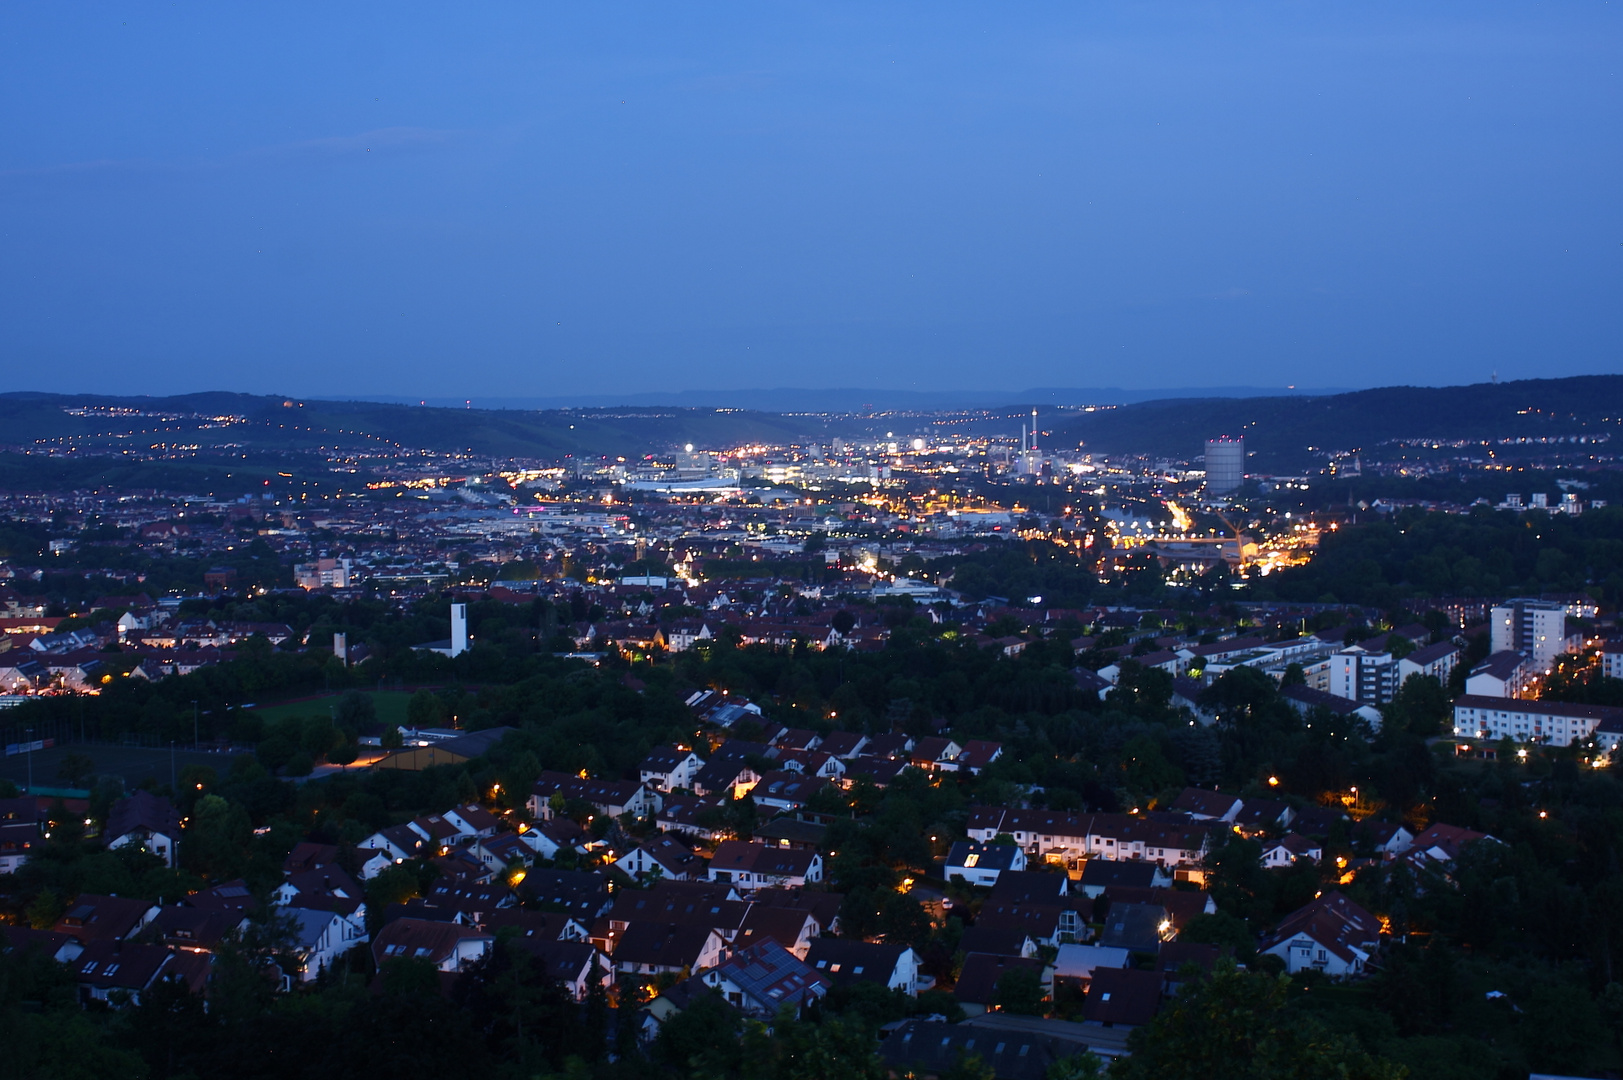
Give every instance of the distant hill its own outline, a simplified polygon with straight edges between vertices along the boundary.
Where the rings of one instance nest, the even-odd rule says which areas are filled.
[[[589,394],[553,397],[515,398],[473,396],[470,403],[480,408],[541,410],[580,407],[666,406],[688,408],[730,408],[779,413],[865,413],[871,411],[942,411],[992,409],[1015,406],[1126,404],[1160,399],[1217,398],[1322,395],[1344,392],[1341,387],[1304,390],[1240,386],[1177,389],[1065,388],[1042,387],[1018,390],[908,390],[860,388],[788,388]],[[374,395],[364,400],[398,404],[463,408],[468,402],[457,399]]]
[[[488,455],[543,458],[654,453],[690,442],[705,448],[725,448],[756,442],[780,443],[826,439],[824,424],[817,419],[731,409],[656,407],[533,411],[426,407],[354,401],[330,401],[209,392],[160,398],[13,393],[0,395],[0,443],[28,445],[42,439],[85,448],[148,447],[159,442],[217,448],[230,444],[253,450],[308,451],[326,448],[380,449],[390,447]]]
[[[1244,436],[1258,468],[1289,469],[1304,467],[1316,460],[1314,450],[1370,450],[1393,439],[1466,440],[1608,435],[1623,443],[1623,375],[1602,375],[1439,388],[1391,387],[1325,396],[1162,400],[1089,413],[1057,425],[1050,446],[1075,446],[1080,442],[1100,452],[1139,453],[1186,459],[1202,453],[1205,439],[1223,436]]]

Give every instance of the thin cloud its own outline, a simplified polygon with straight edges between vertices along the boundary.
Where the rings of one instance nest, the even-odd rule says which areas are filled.
[[[54,178],[79,175],[150,174],[222,169],[267,162],[295,162],[301,160],[328,160],[372,154],[393,154],[430,149],[449,144],[465,133],[456,130],[409,127],[391,127],[371,130],[351,135],[334,136],[252,148],[222,157],[164,161],[147,158],[103,159],[0,170],[0,179]]]

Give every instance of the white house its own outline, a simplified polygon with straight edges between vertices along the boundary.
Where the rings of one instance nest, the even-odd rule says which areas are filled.
[[[1431,676],[1446,685],[1460,657],[1460,648],[1451,642],[1445,641],[1419,648],[1398,660],[1398,679],[1400,685],[1413,675]]]
[[[1490,656],[1470,670],[1465,686],[1467,694],[1472,696],[1504,698],[1521,698],[1533,676],[1532,667],[1525,657],[1515,651],[1501,651]]]
[[[383,925],[372,942],[373,959],[380,965],[392,959],[412,958],[426,960],[441,972],[457,972],[463,970],[487,954],[495,942],[493,936],[464,925],[413,918],[400,918]]]
[[[972,885],[994,886],[1003,871],[1020,871],[1026,869],[1027,859],[1024,850],[1014,844],[982,843],[962,841],[953,844],[946,861],[944,872],[948,882],[957,877]]]
[[[707,871],[708,880],[730,884],[744,891],[770,887],[802,887],[822,880],[823,865],[821,856],[813,851],[767,847],[763,844],[738,841],[725,841],[716,848]]]
[[[313,981],[325,970],[330,969],[335,961],[355,946],[366,941],[367,936],[360,927],[336,912],[290,907],[281,910],[291,923],[289,942],[298,964],[298,979],[303,982]]]
[[[1258,951],[1279,957],[1285,964],[1287,973],[1294,974],[1306,970],[1318,970],[1336,979],[1361,974],[1380,943],[1381,925],[1375,917],[1340,893],[1332,890],[1287,917],[1263,938]]]
[[[615,860],[615,865],[632,877],[639,878],[656,873],[666,880],[702,879],[706,873],[707,865],[704,858],[665,834],[639,844]]]
[[[692,751],[679,746],[657,748],[649,753],[639,766],[640,780],[645,785],[664,792],[691,788],[694,776],[705,766],[705,761]]]
[[[835,985],[865,981],[878,984],[913,997],[919,992],[921,959],[915,951],[903,944],[882,944],[837,937],[818,937],[811,942],[805,961],[808,966]]]
[[[1317,863],[1322,859],[1322,847],[1318,844],[1294,833],[1290,833],[1276,841],[1265,843],[1261,861],[1263,866],[1270,869],[1286,867],[1302,860]]]
[[[144,790],[137,790],[130,796],[115,803],[108,817],[104,833],[109,848],[118,848],[131,845],[143,847],[164,860],[166,866],[173,868],[177,865],[181,823],[178,812],[168,799],[157,797]]]

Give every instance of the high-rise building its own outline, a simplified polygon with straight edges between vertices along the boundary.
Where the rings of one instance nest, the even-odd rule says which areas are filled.
[[[1490,617],[1492,654],[1513,651],[1529,658],[1538,672],[1548,671],[1557,657],[1567,650],[1566,609],[1562,603],[1532,599],[1511,599],[1493,608]]]
[[[1245,451],[1243,438],[1229,438],[1225,436],[1205,442],[1206,490],[1213,494],[1221,494],[1237,490],[1243,483],[1245,476]]]
[[[466,603],[453,603],[451,607],[451,627],[450,654],[453,658],[468,650],[468,633]]]
[[[1334,696],[1368,705],[1385,705],[1392,701],[1397,688],[1399,668],[1390,652],[1371,653],[1360,647],[1354,646],[1332,655],[1331,660],[1329,692]]]

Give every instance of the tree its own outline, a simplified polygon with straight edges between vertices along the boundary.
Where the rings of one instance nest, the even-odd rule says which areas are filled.
[[[1045,1073],[1045,1080],[1100,1080],[1104,1075],[1103,1060],[1091,1052],[1085,1051],[1081,1053],[1058,1059],[1051,1064]]]
[[[90,756],[81,752],[70,752],[61,759],[57,772],[57,778],[66,782],[71,786],[77,788],[81,786],[83,781],[95,771],[95,762]]]
[[[427,689],[422,689],[413,694],[408,704],[407,713],[408,724],[414,728],[441,727],[447,714],[444,704],[438,695]]]
[[[400,749],[403,745],[403,737],[399,728],[393,725],[387,725],[380,738],[380,746],[384,749]]]
[[[197,801],[179,849],[188,868],[214,880],[223,880],[240,875],[247,860],[247,846],[252,837],[252,824],[246,811],[241,807],[216,794],[206,794]]]
[[[830,623],[835,631],[843,637],[849,635],[856,625],[856,616],[848,610],[842,609],[834,613]]]
[[[1210,979],[1193,981],[1148,1025],[1133,1032],[1129,1039],[1130,1056],[1118,1060],[1111,1069],[1112,1080],[1287,1080],[1309,1076],[1331,1076],[1347,1080],[1400,1080],[1406,1073],[1400,1065],[1370,1055],[1346,1036],[1332,1034],[1310,1016],[1288,1007],[1289,978],[1239,970],[1224,961]]]
[[[1038,973],[1026,968],[1016,968],[1006,972],[998,979],[994,992],[994,1002],[1004,1012],[1019,1015],[1042,1016],[1047,1010],[1046,999]]]
[[[358,690],[349,690],[339,700],[335,709],[337,723],[348,730],[359,731],[376,722],[376,708],[371,694]]]

